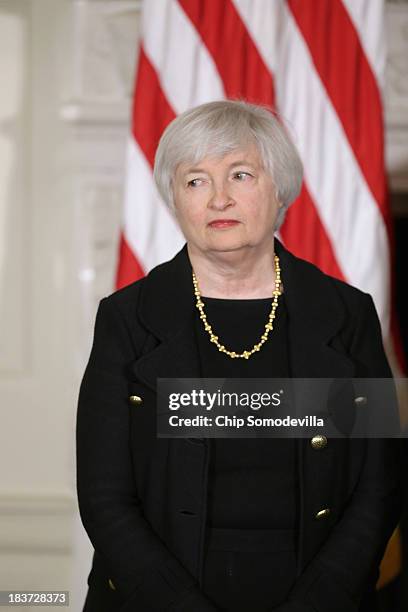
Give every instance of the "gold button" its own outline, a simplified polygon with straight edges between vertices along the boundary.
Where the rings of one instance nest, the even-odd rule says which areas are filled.
[[[325,508],[316,513],[315,518],[318,520],[326,518],[330,515],[330,511],[331,512],[329,508]]]
[[[108,582],[110,589],[115,590],[116,590],[116,588],[114,584],[110,578],[109,577]]]
[[[322,435],[315,435],[310,441],[312,448],[316,450],[320,450],[326,447],[328,441],[326,436]]]
[[[132,395],[128,397],[130,398],[129,399],[130,403],[134,405],[138,405],[142,404],[143,401],[141,397],[137,395]]]
[[[359,396],[355,398],[354,401],[357,406],[362,406],[367,404],[367,397],[363,396]]]

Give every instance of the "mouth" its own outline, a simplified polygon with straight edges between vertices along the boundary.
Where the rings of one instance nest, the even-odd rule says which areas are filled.
[[[232,219],[218,219],[208,223],[208,226],[214,229],[225,229],[238,225],[240,222],[236,220]]]

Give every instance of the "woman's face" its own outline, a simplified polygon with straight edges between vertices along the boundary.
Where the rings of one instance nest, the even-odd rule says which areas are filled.
[[[178,221],[188,243],[203,252],[214,251],[222,252],[261,247],[271,243],[273,236],[279,205],[275,195],[275,188],[271,177],[263,167],[262,160],[255,144],[235,150],[221,158],[207,157],[196,164],[182,163],[177,168],[173,185],[174,191],[175,211]]]

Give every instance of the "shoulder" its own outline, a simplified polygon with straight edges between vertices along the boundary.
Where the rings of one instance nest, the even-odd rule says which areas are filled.
[[[361,376],[370,375],[380,377],[387,377],[391,375],[385,355],[382,340],[381,324],[371,295],[343,281],[326,274],[314,265],[291,255],[293,266],[296,270],[296,277],[302,284],[302,295],[305,295],[306,288],[311,297],[312,304],[302,305],[302,309],[306,308],[308,312],[313,314],[308,321],[319,329],[330,330],[331,339],[330,344],[334,349],[352,356],[357,366],[357,370]]]
[[[145,289],[147,285],[158,284],[161,282],[161,278],[165,277],[171,267],[173,260],[170,260],[153,267],[146,276],[131,283],[115,291],[103,298],[103,301],[113,308],[119,309],[125,317],[133,317],[137,311]]]
[[[296,256],[288,251],[286,251],[287,257],[291,260],[291,264],[296,270],[296,275],[297,279],[302,279],[302,285],[312,287],[316,295],[312,296],[318,300],[322,296],[329,293],[349,314],[354,315],[367,308],[374,305],[371,295],[344,281],[327,274],[315,265],[307,261]]]
[[[326,274],[316,266],[295,256],[287,250],[282,248],[282,260],[286,265],[290,291],[288,295],[292,300],[293,321],[296,317],[303,324],[307,321],[309,327],[315,329],[317,333],[330,337],[339,350],[351,353],[359,346],[370,347],[374,341],[378,347],[381,343],[381,327],[372,297],[359,289],[343,281]]]
[[[126,328],[137,354],[144,345],[147,337],[151,330],[148,314],[155,302],[161,302],[162,287],[173,267],[173,259],[153,267],[146,276],[115,291],[100,300],[98,312],[101,318],[111,321],[113,325]],[[153,290],[153,301],[149,298]]]
[[[105,306],[120,313],[131,329],[135,329],[135,333],[144,333],[149,332],[161,339],[169,333],[169,328],[175,329],[184,319],[191,307],[192,286],[191,267],[185,245],[173,258],[152,268],[144,278],[136,281],[104,298]],[[177,299],[172,299],[177,291]]]
[[[115,291],[103,298],[103,302],[113,309],[117,309],[125,315],[134,313],[137,308],[142,290],[145,282],[145,277],[144,277]]]
[[[364,336],[364,342],[368,347],[374,339],[378,345],[382,344],[382,339],[381,326],[373,299],[370,294],[366,293],[347,283],[328,275],[324,275],[335,293],[344,313],[343,326],[340,334],[345,344],[352,351],[356,345],[357,339]]]
[[[351,313],[357,314],[373,305],[373,301],[371,295],[341,280],[321,272],[326,277],[327,281],[331,286],[339,299],[347,309]]]

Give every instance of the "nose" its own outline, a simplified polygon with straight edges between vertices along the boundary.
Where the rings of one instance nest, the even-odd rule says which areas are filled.
[[[213,191],[210,199],[208,203],[209,207],[216,210],[223,210],[231,206],[235,203],[229,191],[228,186],[224,181],[218,182],[213,182]]]

